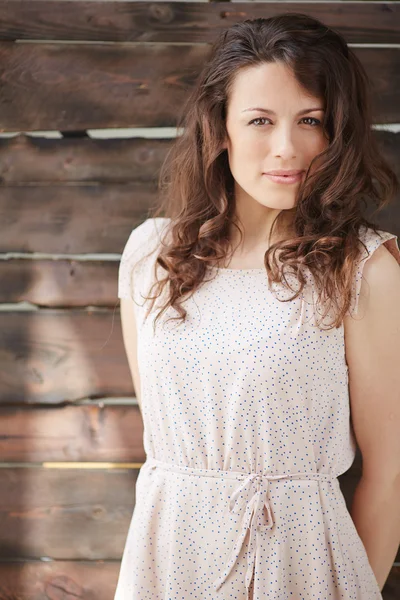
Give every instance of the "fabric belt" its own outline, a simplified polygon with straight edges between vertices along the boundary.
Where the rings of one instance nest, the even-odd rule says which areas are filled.
[[[279,474],[257,473],[247,473],[240,471],[195,468],[163,462],[149,457],[143,466],[147,466],[151,469],[159,468],[170,471],[196,476],[216,477],[239,480],[240,484],[236,488],[230,497],[228,505],[230,513],[239,514],[245,506],[239,533],[229,555],[222,572],[213,582],[214,588],[218,591],[226,580],[237,561],[247,533],[250,532],[248,548],[246,555],[247,561],[247,567],[245,579],[245,584],[248,595],[256,557],[256,532],[273,529],[274,519],[268,499],[268,485],[270,480],[293,479],[331,481],[338,477],[330,473],[310,472],[303,472]],[[266,510],[264,514],[264,506]]]

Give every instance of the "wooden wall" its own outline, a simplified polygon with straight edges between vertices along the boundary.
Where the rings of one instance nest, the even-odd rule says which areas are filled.
[[[118,259],[131,230],[147,217],[147,212],[157,201],[157,173],[174,136],[177,111],[193,84],[217,32],[239,20],[294,10],[314,15],[343,33],[362,61],[374,83],[375,134],[400,177],[400,3],[358,2],[271,3],[253,2],[143,2],[0,0],[0,310],[0,599],[78,599],[112,600],[128,526],[135,503],[134,492],[138,471],[145,458],[142,443],[142,424],[123,346],[117,295]],[[340,480],[349,506],[360,475],[360,455],[353,466]],[[388,600],[400,597],[400,551],[382,595]],[[400,235],[400,212],[398,202],[381,215],[381,226]]]

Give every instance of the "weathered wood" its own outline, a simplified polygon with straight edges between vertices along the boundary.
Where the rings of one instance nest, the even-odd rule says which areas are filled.
[[[0,142],[0,177],[9,184],[0,186],[0,211],[1,221],[0,252],[95,253],[121,252],[131,230],[146,218],[148,212],[156,204],[158,192],[158,177],[160,166],[172,142],[157,140],[49,140],[19,136]],[[383,153],[400,178],[400,133],[373,130]],[[0,262],[0,276],[2,283],[7,276],[6,285],[0,286],[2,298],[12,298],[15,290],[19,293],[26,288],[26,270],[35,266],[16,263],[16,269],[22,269],[20,282],[11,283],[10,269],[15,267]],[[392,230],[400,224],[399,199],[381,215],[382,226]],[[53,265],[53,269],[62,269],[59,276],[65,278],[65,267]],[[62,181],[73,185],[54,185],[54,181]],[[117,178],[123,185],[116,183]]]
[[[11,259],[9,260],[0,260],[0,302],[4,303],[21,302],[28,302],[41,307],[55,308],[68,306],[73,307],[95,306],[100,307],[116,307],[119,301],[117,295],[119,260],[67,260]],[[400,241],[400,217],[398,204],[382,212],[379,219],[379,226],[383,229],[397,234]]]
[[[95,183],[157,182],[161,165],[175,140],[173,139],[154,139],[136,138],[114,139],[51,139],[20,134],[10,138],[0,138],[0,183],[7,185],[30,183]],[[400,178],[400,133],[373,129],[373,134],[392,167]]]
[[[149,209],[155,205],[158,192],[156,183],[139,183],[107,185],[93,184],[84,185],[14,186],[0,186],[0,215],[1,221],[0,252],[19,252],[76,253],[120,253],[131,231],[146,218]]]
[[[117,559],[121,558],[128,529],[135,503],[135,490],[139,469],[57,469],[36,467],[28,468],[0,468],[0,516],[2,525],[0,529],[0,558],[39,558],[44,556],[54,559],[78,560]]]
[[[49,310],[36,311],[0,311],[0,404],[33,404],[37,403],[53,405],[89,398],[97,398],[107,396],[132,396],[134,392],[122,338],[119,312],[110,309],[68,310]]]
[[[120,566],[120,561],[85,561],[73,562],[63,561],[41,562],[27,559],[23,562],[0,562],[0,600],[110,600],[114,597]]]
[[[146,460],[143,444],[143,422],[138,405],[118,406],[104,406],[100,405],[68,406],[52,408],[35,406],[29,407],[0,407],[0,462],[68,462],[72,461],[93,462],[110,462],[140,464]]]
[[[41,43],[29,44],[0,42],[0,131],[23,131],[55,129],[65,131],[76,131],[82,129],[120,127],[156,127],[175,126],[187,97],[210,51],[209,44],[185,45],[162,44],[116,45],[97,43],[85,44]],[[363,64],[373,85],[373,118],[375,123],[391,123],[400,121],[400,54],[396,48],[354,48],[355,52]]]
[[[173,141],[169,139],[128,138],[124,139],[95,139],[87,138],[51,139],[20,134],[10,138],[0,138],[0,184],[81,182],[90,183],[107,183],[146,182],[157,180],[160,168]],[[398,134],[398,153],[400,156],[400,134]]]
[[[236,2],[234,7],[228,2],[89,2],[37,1],[27,0],[10,2],[2,0],[0,4],[0,40],[30,39],[79,40],[126,42],[212,42],[220,30],[229,27],[235,22],[250,18],[267,17],[284,12],[304,12],[320,20],[343,34],[349,43],[400,43],[400,9],[395,3],[316,2],[312,3],[270,2]]]
[[[0,253],[31,253],[35,252],[61,254],[106,253],[121,253],[131,231],[147,218],[148,214],[157,204],[157,190],[144,184],[128,184],[121,186],[32,186],[0,187],[0,215],[2,222],[0,241]],[[35,273],[37,266],[31,263],[25,264],[20,260],[13,265],[0,263],[0,282],[8,282],[9,289],[2,289],[0,293],[2,298],[11,298],[26,292],[29,280],[12,283],[13,272],[25,277]],[[381,228],[400,234],[399,205],[400,197],[397,195],[394,202],[383,210],[376,219]],[[50,289],[51,296],[45,304],[57,303],[63,290],[56,291],[54,287],[58,277],[64,277],[69,267],[53,265],[44,266],[50,274],[60,270]],[[101,271],[115,278],[115,267],[105,264],[87,266],[97,272]],[[77,267],[70,272],[72,276],[86,267],[71,261]],[[101,286],[108,286],[102,291],[106,293],[112,283],[101,281]],[[31,288],[35,282],[31,279]],[[43,280],[43,286],[48,284]],[[99,297],[99,304],[103,303]]]
[[[55,129],[64,131],[105,127],[174,126],[179,109],[205,59],[208,49],[207,45],[187,45],[182,53],[182,45],[149,44],[134,46],[102,44],[11,44],[3,41],[0,45],[0,75],[2,83],[0,90],[0,131],[21,131]]]
[[[5,558],[38,558],[45,556],[54,559],[74,560],[121,559],[128,529],[135,503],[135,491],[138,469],[82,469],[16,468],[0,468],[0,515],[2,526],[0,530],[0,557]],[[347,504],[350,503],[353,484],[347,483],[352,479],[356,483],[357,471],[354,467],[354,473],[348,472],[347,477],[341,476],[339,482]]]
[[[115,306],[117,302],[117,286],[119,261],[61,260],[49,260],[12,259],[0,261],[0,303],[11,302],[29,302],[42,307],[75,307],[92,305],[99,306]]]

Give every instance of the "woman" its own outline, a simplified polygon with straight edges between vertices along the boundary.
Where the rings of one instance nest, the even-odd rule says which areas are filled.
[[[146,458],[136,484],[136,503],[124,551],[115,600],[210,599],[295,599],[378,600],[398,548],[400,373],[397,362],[400,322],[400,254],[396,235],[378,229],[364,217],[363,202],[372,200],[380,209],[399,190],[396,177],[379,152],[372,134],[368,82],[363,68],[341,36],[309,16],[293,13],[239,23],[220,34],[183,112],[183,133],[175,142],[162,168],[160,189],[166,195],[160,209],[169,217],[153,216],[132,231],[121,257],[118,288],[125,346],[143,419]],[[352,466],[357,442],[363,454],[363,472],[350,516],[337,477]]]

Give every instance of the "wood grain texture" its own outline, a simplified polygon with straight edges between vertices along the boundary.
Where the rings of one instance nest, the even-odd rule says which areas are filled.
[[[59,254],[86,253],[120,253],[131,231],[146,218],[147,211],[157,203],[157,184],[139,182],[106,186],[96,183],[84,185],[12,186],[0,187],[0,215],[1,219],[0,252],[43,252]]]
[[[57,405],[78,400],[91,399],[107,396],[133,396],[133,385],[123,344],[119,312],[108,309],[80,309],[25,311],[0,311],[0,405],[33,404]]]
[[[0,529],[0,555],[2,559],[48,557],[53,559],[76,560],[121,559],[124,545],[135,502],[135,486],[139,470],[119,469],[49,469],[38,467],[26,468],[0,468],[0,516],[2,525]]]
[[[4,559],[23,558],[31,559],[45,556],[57,560],[79,560],[120,559],[122,554],[135,503],[135,488],[139,469],[51,469],[38,467],[26,468],[15,468],[9,467],[0,469],[0,515],[2,526],[0,530],[0,557]],[[358,478],[358,469],[356,465],[338,478],[347,506],[350,504]],[[187,501],[196,502],[194,497]]]
[[[70,138],[56,139],[19,134],[9,138],[0,138],[0,185],[31,183],[110,183],[153,182],[157,179],[161,165],[175,139],[149,139],[138,137],[115,139]],[[394,152],[399,154],[393,162],[397,164],[400,157],[400,134],[391,134],[387,132],[375,132],[378,138],[397,135],[396,141],[393,139]]]
[[[0,252],[36,252],[62,254],[99,253],[121,253],[131,231],[146,218],[151,209],[157,204],[159,170],[173,140],[116,139],[112,140],[74,139],[52,140],[21,135],[0,141],[0,199]],[[25,261],[11,261],[0,261],[0,296],[3,301],[12,301],[22,297],[49,306],[62,302],[74,305],[85,302],[90,292],[81,287],[73,289],[73,277],[80,286],[85,286],[84,269],[89,269],[87,286],[95,282],[95,297],[100,305],[114,301],[115,270],[116,265],[43,261],[43,280],[39,282],[41,265]],[[373,130],[384,155],[400,179],[400,133]],[[381,226],[395,232],[400,231],[399,198],[380,215]],[[102,279],[90,279],[97,272]]]
[[[30,462],[34,463],[49,462],[96,462],[143,463],[146,459],[143,444],[143,422],[138,405],[104,406],[99,404],[77,406],[73,405],[58,407],[35,406],[27,407],[0,407],[0,462]]]
[[[120,139],[93,139],[89,137],[79,139],[73,138],[53,139],[20,134],[9,138],[0,138],[0,191],[7,185],[63,183],[120,183],[157,182],[161,166],[175,139],[150,139],[135,137]],[[373,133],[384,155],[400,178],[400,133],[374,129]]]
[[[103,260],[49,260],[12,259],[0,261],[0,302],[29,302],[41,308],[50,307],[82,307],[90,305],[101,307],[114,307],[118,301],[117,292],[119,261]]]
[[[284,12],[305,12],[337,30],[345,37],[348,43],[400,43],[400,7],[394,3],[318,2],[309,3],[273,2],[235,2],[235,7],[229,2],[153,2],[81,1],[73,3],[64,1],[17,0],[9,1],[1,0],[0,5],[0,40],[30,39],[79,40],[126,42],[213,42],[218,33],[238,21],[250,18],[267,17]]]
[[[76,131],[97,128],[124,127],[175,127],[189,94],[211,50],[207,44],[188,44],[184,48],[178,44],[143,44],[133,45],[93,43],[89,44],[37,43],[33,44],[0,42],[0,131],[23,131],[46,130]],[[364,66],[372,83],[373,123],[395,123],[400,121],[400,54],[396,48],[354,48],[355,52]]]
[[[0,600],[112,600],[115,592],[120,566],[120,561],[81,561],[77,562],[59,561],[43,562],[26,559],[23,563],[17,562],[0,562]]]

